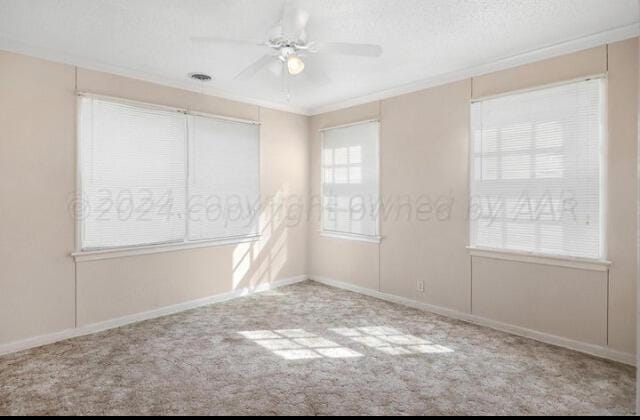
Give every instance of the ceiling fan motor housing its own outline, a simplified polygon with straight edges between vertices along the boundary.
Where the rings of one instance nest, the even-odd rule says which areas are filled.
[[[280,52],[279,59],[283,62],[287,61],[290,56],[295,55],[297,54],[297,50],[296,48],[287,46],[288,47],[283,47],[279,50]]]

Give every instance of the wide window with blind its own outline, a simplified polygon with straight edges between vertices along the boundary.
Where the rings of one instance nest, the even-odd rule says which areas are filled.
[[[175,244],[184,244],[254,237],[258,235],[258,213],[260,196],[260,132],[257,124],[232,121],[213,117],[192,115],[174,110],[83,95],[79,101],[79,169],[81,208],[79,224],[79,247],[84,252]]]
[[[471,247],[476,248],[503,251],[512,251],[551,256],[599,259],[606,258],[603,233],[606,124],[605,113],[606,79],[594,79],[479,101],[472,104],[471,207]]]
[[[379,240],[379,122],[367,122],[345,127],[323,130],[322,135],[322,231],[326,234],[370,240]]]

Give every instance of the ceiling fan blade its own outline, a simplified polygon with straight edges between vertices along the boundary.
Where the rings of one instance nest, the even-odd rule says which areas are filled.
[[[191,41],[195,43],[208,44],[232,44],[239,45],[260,46],[264,46],[266,42],[257,40],[242,40],[226,38],[218,37],[190,37]]]
[[[308,42],[308,35],[306,29],[299,34],[298,41],[302,44],[307,44]]]
[[[283,63],[282,80],[282,90],[284,95],[287,102],[291,101],[290,77],[287,67],[287,63]]]
[[[259,72],[270,64],[275,60],[275,57],[271,55],[265,55],[240,73],[235,77],[235,80],[243,81],[247,81],[253,77]]]
[[[303,37],[306,37],[306,28],[310,19],[310,13],[301,9],[295,9],[289,0],[285,4],[284,15],[282,25],[282,33],[285,38],[292,41],[304,41]]]
[[[303,73],[303,76],[312,83],[318,86],[325,86],[331,83],[331,80],[324,70],[319,60],[315,59],[311,56],[307,56],[304,60],[307,64]]]
[[[271,40],[276,39],[282,38],[283,36],[283,27],[281,23],[280,23],[271,28],[267,34],[267,39]]]
[[[278,60],[273,60],[273,62],[269,64],[269,69],[272,74],[277,77],[280,78],[284,69],[283,63],[282,63]]]
[[[342,43],[314,43],[313,47],[313,51],[319,53],[341,55],[348,55],[364,57],[371,57],[375,58],[380,57],[383,53],[383,49],[380,45],[364,44]]]

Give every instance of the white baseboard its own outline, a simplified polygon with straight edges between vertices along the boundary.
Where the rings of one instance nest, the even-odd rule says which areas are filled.
[[[541,332],[480,317],[474,315],[415,301],[410,299],[362,287],[317,275],[310,275],[309,279],[329,286],[339,288],[386,301],[433,313],[447,317],[523,337],[549,344],[632,366],[636,366],[636,355],[622,352],[606,347],[585,343]]]
[[[157,309],[116,319],[76,328],[6,344],[0,346],[0,356],[14,353],[47,345],[77,337],[93,334],[128,325],[174,314],[214,304],[220,303],[255,294],[299,283],[308,280],[308,276],[303,275],[280,280],[271,283],[263,284],[253,289],[245,288],[222,294]]]
[[[99,323],[6,344],[0,346],[0,356],[6,355],[51,344],[73,338],[89,335],[148,320],[170,315],[267,291],[299,283],[309,279],[330,286],[429,312],[519,336],[550,344],[633,366],[637,366],[635,355],[618,351],[605,347],[589,344],[504,323],[449,309],[415,301],[410,299],[362,287],[317,275],[302,275],[261,285],[254,289],[243,289],[141,313]]]

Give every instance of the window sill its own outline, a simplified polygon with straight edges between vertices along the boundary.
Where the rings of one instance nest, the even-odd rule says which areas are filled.
[[[262,237],[260,235],[245,237],[228,239],[224,240],[210,241],[180,243],[159,245],[123,248],[104,250],[79,252],[71,254],[76,262],[86,262],[130,257],[165,253],[224,246],[256,242]]]
[[[351,241],[376,244],[381,244],[383,237],[374,237],[361,235],[338,233],[320,231],[320,236],[325,238],[346,240]]]
[[[610,261],[595,259],[563,257],[523,252],[491,249],[485,248],[467,247],[472,257],[477,257],[515,262],[561,267],[591,271],[608,272],[612,264]]]

